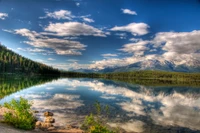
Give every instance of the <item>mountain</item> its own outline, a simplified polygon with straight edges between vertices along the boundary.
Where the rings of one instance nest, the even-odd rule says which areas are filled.
[[[60,74],[60,71],[58,70],[41,63],[36,62],[26,58],[16,53],[11,50],[0,44],[0,73],[17,73],[34,74]]]
[[[130,71],[145,70],[158,70],[165,71],[182,72],[200,72],[200,61],[196,60],[197,61],[190,61],[185,64],[177,65],[177,63],[173,61],[169,61],[165,60],[161,61],[157,60],[147,60],[143,61],[140,61],[126,66],[116,67],[107,67],[103,69],[81,69],[75,70],[73,71],[82,72],[99,72],[103,73],[110,72],[126,72]]]

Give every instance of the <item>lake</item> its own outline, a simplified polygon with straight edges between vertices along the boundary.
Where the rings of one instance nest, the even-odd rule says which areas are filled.
[[[119,127],[127,132],[150,133],[200,133],[200,87],[196,86],[182,85],[176,86],[170,85],[150,86],[130,84],[123,82],[99,79],[79,78],[55,78],[39,77],[33,78],[5,77],[1,77],[0,82],[0,104],[8,102],[13,98],[23,97],[33,102],[33,109],[41,112],[37,114],[38,119],[43,119],[42,112],[47,111],[54,112],[56,121],[55,126],[65,127],[66,125],[71,124],[79,125],[83,121],[85,116],[95,111],[94,105],[96,101],[100,102],[102,106],[109,105],[110,109],[110,113],[108,116],[108,124],[112,127]]]

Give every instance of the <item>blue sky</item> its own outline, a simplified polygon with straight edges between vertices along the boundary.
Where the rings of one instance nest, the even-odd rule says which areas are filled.
[[[177,65],[185,64],[189,65],[193,65],[196,61],[200,61],[200,1],[196,0],[120,0],[25,0],[0,0],[0,42],[9,48],[18,53],[33,60],[47,64],[57,68],[64,69],[75,68],[73,69],[84,68],[93,68],[102,69],[106,67],[123,66],[131,64],[139,61],[154,60],[154,59],[162,61],[168,60],[173,62]]]

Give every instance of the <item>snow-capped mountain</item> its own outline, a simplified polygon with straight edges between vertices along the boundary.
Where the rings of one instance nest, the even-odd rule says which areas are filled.
[[[194,61],[190,61],[184,64],[178,64],[174,61],[160,60],[144,60],[146,61],[141,61],[125,66],[117,67],[107,67],[103,69],[81,69],[75,70],[73,71],[82,72],[102,72],[100,73],[109,72],[125,72],[129,71],[144,70],[158,70],[167,71],[184,72],[200,72],[200,61],[196,60]]]

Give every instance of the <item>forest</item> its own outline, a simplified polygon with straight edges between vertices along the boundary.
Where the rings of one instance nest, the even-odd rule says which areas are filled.
[[[20,74],[24,73],[22,74],[60,74],[60,71],[58,70],[41,63],[36,62],[26,58],[16,53],[11,50],[10,50],[4,46],[0,43],[0,73],[6,74],[11,73]]]

